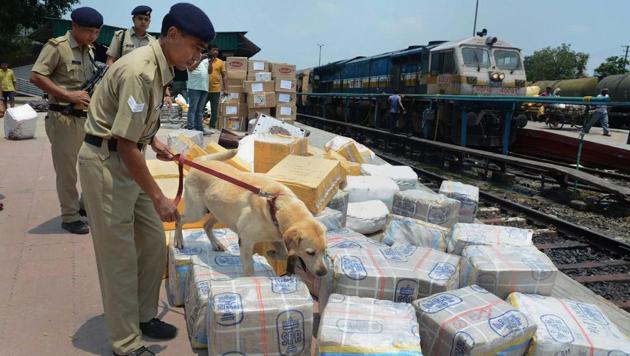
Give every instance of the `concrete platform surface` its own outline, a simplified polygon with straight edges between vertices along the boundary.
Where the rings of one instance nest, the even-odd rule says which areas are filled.
[[[611,136],[604,136],[601,127],[593,127],[588,134],[584,135],[584,140],[592,142],[615,147],[627,150],[630,150],[630,145],[626,143],[628,138],[629,131],[620,129],[610,129]],[[529,121],[525,128],[528,129],[547,132],[572,138],[579,139],[579,135],[581,131],[582,127],[571,127],[567,125],[560,129],[553,129],[543,122],[539,122]]]

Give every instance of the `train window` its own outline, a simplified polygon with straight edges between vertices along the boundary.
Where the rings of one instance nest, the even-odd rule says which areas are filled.
[[[521,68],[520,62],[520,58],[519,53],[515,51],[495,50],[494,54],[496,66],[500,69],[505,70],[517,70]]]
[[[489,68],[490,64],[489,54],[487,50],[483,48],[466,47],[462,49],[462,55],[465,66],[476,68]]]
[[[431,53],[431,71],[433,75],[442,74],[455,74],[456,70],[453,51],[448,51],[437,53]]]

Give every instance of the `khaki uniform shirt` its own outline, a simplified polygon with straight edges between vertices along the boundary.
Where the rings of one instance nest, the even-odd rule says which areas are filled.
[[[225,71],[224,61],[216,57],[211,63],[212,69],[209,80],[209,92],[220,92],[221,90],[222,79],[222,75]],[[225,91],[228,88],[224,88]]]
[[[93,50],[91,46],[80,46],[76,41],[69,30],[65,35],[49,40],[43,48],[33,66],[32,71],[50,78],[55,84],[64,88],[70,91],[80,90],[84,83],[93,76],[95,70]],[[50,96],[48,100],[52,103],[63,103],[59,98]]]
[[[155,38],[147,32],[145,36],[141,37],[137,35],[133,28],[126,30],[120,30],[116,31],[113,37],[110,45],[106,53],[107,55],[112,57],[115,59],[119,59],[121,56],[121,36],[125,35],[122,45],[122,56],[126,55],[135,49],[145,46],[155,40]]]
[[[159,116],[165,88],[168,83],[172,80],[174,75],[172,70],[168,65],[158,40],[152,41],[149,45],[137,49],[132,56],[124,56],[112,65],[96,89],[88,109],[88,116],[85,127],[86,133],[108,139],[116,137],[121,137],[137,143],[148,144],[159,128]]]

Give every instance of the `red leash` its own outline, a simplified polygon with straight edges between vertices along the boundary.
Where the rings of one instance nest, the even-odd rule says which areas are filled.
[[[183,167],[186,165],[211,175],[240,187],[262,197],[267,198],[272,220],[276,226],[278,224],[276,216],[277,208],[275,203],[278,196],[277,194],[271,194],[263,192],[260,188],[247,183],[217,171],[184,158],[181,154],[173,154],[171,153],[173,161],[177,162],[178,166],[179,176],[178,188],[176,196],[174,200],[175,205],[177,206],[181,200],[183,192]]]

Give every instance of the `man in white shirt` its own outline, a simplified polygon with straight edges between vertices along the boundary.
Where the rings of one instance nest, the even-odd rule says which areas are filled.
[[[187,86],[189,107],[187,117],[187,124],[186,128],[190,130],[197,130],[209,134],[212,132],[204,130],[203,123],[203,110],[208,97],[209,79],[208,70],[209,62],[207,53],[203,53],[200,59],[188,68],[188,77]]]
[[[607,136],[611,136],[609,132],[608,116],[607,109],[607,105],[598,105],[594,112],[592,114],[591,118],[583,128],[583,133],[588,133],[593,125],[599,121],[601,121],[601,125],[603,130],[603,135]],[[609,92],[607,88],[603,88],[597,98],[609,98]]]

